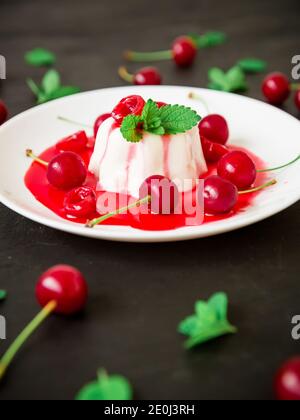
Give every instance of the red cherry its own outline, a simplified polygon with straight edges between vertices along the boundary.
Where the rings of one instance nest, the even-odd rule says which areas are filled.
[[[278,372],[276,376],[274,385],[277,399],[285,401],[300,401],[300,357],[297,357],[290,360],[284,364]]]
[[[205,212],[209,214],[215,215],[219,214],[228,213],[233,209],[236,204],[238,200],[238,191],[235,185],[228,181],[218,176],[211,176],[206,178],[204,182],[204,204]]]
[[[105,121],[112,116],[110,113],[106,113],[99,116],[96,120],[94,124],[94,136],[96,139],[98,131],[100,127],[103,123]]]
[[[82,158],[78,155],[72,152],[62,152],[62,153],[53,158],[48,165],[47,172],[47,178],[50,184],[59,189],[65,190],[69,190],[73,188],[81,186],[84,182],[86,178],[87,174],[87,169],[85,164]]]
[[[3,101],[1,99],[0,101],[0,125],[2,125],[7,119],[8,115],[8,111]]]
[[[177,186],[169,179],[163,176],[158,175],[154,175],[147,178],[142,184],[140,188],[139,194],[140,200],[150,195],[151,199],[149,204],[149,208],[153,213],[160,214],[171,214],[175,212],[178,203],[179,197],[179,192]]]
[[[172,48],[172,52],[175,63],[180,67],[187,67],[193,64],[195,60],[197,53],[197,48],[194,43],[190,38],[186,37],[180,37],[175,40],[175,41]]]
[[[80,218],[86,218],[90,217],[95,214],[96,210],[96,195],[93,189],[89,187],[85,186],[74,189],[67,193],[64,202],[64,210],[66,214],[72,216]]]
[[[299,111],[300,109],[300,88],[297,92],[296,90],[295,99],[295,104]]]
[[[201,139],[205,138],[206,139],[216,143],[226,144],[229,138],[229,128],[227,122],[223,116],[216,114],[211,114],[201,120],[199,124],[199,130]]]
[[[137,115],[135,116],[141,115],[145,105],[145,103],[144,99],[140,96],[136,95],[132,95],[122,99],[112,112],[112,116],[119,125],[121,125],[124,118],[129,115]]]
[[[56,145],[56,149],[60,151],[71,151],[77,153],[84,151],[86,147],[88,142],[88,138],[85,132],[86,131],[80,131],[59,141]]]
[[[218,164],[218,175],[223,178],[233,183],[239,190],[243,190],[251,187],[256,180],[257,172],[255,165],[251,158],[245,153],[241,151],[232,151],[221,158]]]
[[[269,102],[274,105],[279,106],[283,104],[288,98],[291,90],[289,81],[287,77],[283,74],[279,72],[271,74],[267,76],[263,82],[262,89],[264,95]]]
[[[162,77],[158,70],[156,68],[152,67],[145,67],[140,70],[135,74],[134,79],[134,84],[137,85],[160,85],[162,82]]]
[[[204,155],[206,160],[209,162],[218,162],[221,158],[223,156],[229,153],[229,149],[225,146],[221,144],[212,142],[203,138],[201,142],[202,142],[202,146]]]
[[[168,105],[164,102],[159,102],[161,101],[157,102],[156,103],[158,107],[159,108],[163,108],[161,107]]]
[[[66,265],[57,265],[46,271],[39,279],[36,288],[36,296],[39,303],[44,308],[50,301],[55,301],[57,305],[54,312],[61,314],[68,315],[74,314],[80,311],[85,307],[87,299],[88,289],[86,282],[83,276],[76,268]]]

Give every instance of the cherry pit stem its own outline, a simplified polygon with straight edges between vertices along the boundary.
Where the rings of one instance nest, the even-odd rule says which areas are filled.
[[[35,155],[31,149],[27,149],[26,152],[26,156],[32,159],[36,162],[46,167],[48,167],[48,162],[45,161],[41,159],[37,156]]]
[[[205,108],[207,112],[207,114],[210,114],[210,110],[206,101],[199,95],[194,92],[190,92],[188,96],[190,98],[188,99],[196,100],[202,103]]]
[[[172,59],[172,51],[170,50],[161,51],[153,52],[138,52],[129,50],[124,53],[124,58],[129,61],[138,62],[146,62],[157,61],[168,60]]]
[[[105,215],[87,222],[86,227],[91,228],[95,227],[95,226],[100,224],[106,220],[112,217],[123,213],[129,210],[142,205],[145,204],[149,203],[151,201],[151,197],[149,194],[148,196],[133,203],[128,206],[118,209]]]
[[[134,75],[129,73],[126,67],[125,66],[121,66],[119,69],[119,75],[121,78],[123,80],[131,84],[134,82]]]
[[[49,315],[53,313],[57,306],[57,301],[50,301],[42,310],[28,325],[21,333],[12,344],[6,352],[0,361],[0,380],[2,379],[11,363],[20,349],[32,334],[33,334]]]
[[[61,121],[66,122],[70,124],[76,125],[82,127],[89,128],[87,129],[91,129],[94,128],[90,125],[84,123],[80,123],[76,121],[66,118],[67,117],[58,116],[57,119]]]
[[[277,167],[265,169],[263,170],[257,170],[258,173],[261,173],[274,171],[282,169],[287,167],[295,163],[299,160],[300,160],[300,155],[297,156],[297,157],[288,163]]]
[[[239,195],[241,195],[256,192],[266,188],[274,185],[277,184],[277,181],[274,179],[264,184],[254,188],[242,191],[239,191]]]
[[[291,89],[291,90],[296,91],[298,91],[300,88],[300,83],[293,83],[290,85]]]

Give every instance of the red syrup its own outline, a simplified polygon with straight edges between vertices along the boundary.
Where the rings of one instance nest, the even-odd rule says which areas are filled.
[[[252,203],[255,198],[260,192],[240,195],[239,200],[235,208],[231,213],[217,216],[207,215],[203,217],[197,218],[190,214],[161,215],[151,214],[143,212],[138,208],[133,211],[113,217],[101,224],[105,225],[111,225],[130,226],[134,228],[150,231],[155,231],[172,230],[183,227],[199,225],[205,223],[209,223],[230,218],[245,211]],[[25,176],[25,185],[38,201],[62,218],[77,223],[82,224],[86,224],[86,219],[75,218],[66,214],[63,205],[66,192],[57,189],[49,184],[46,177],[46,171],[45,167],[34,161]],[[241,150],[246,152],[253,160],[258,169],[264,169],[265,165],[263,161],[252,153],[240,147],[230,146],[229,150]],[[40,158],[48,162],[59,153],[54,145],[41,154]],[[94,139],[90,139],[89,144],[85,151],[80,154],[88,166],[93,151]],[[97,185],[97,180],[93,174],[89,173],[86,181],[84,185],[91,187],[96,191]],[[130,200],[131,204],[135,199],[131,197],[117,194],[111,194],[123,205]],[[217,164],[209,164],[208,172],[201,178],[204,178],[217,173]],[[259,173],[256,180],[255,186],[261,185],[266,181],[267,175],[264,173]],[[184,195],[185,199],[195,202],[195,191]],[[100,216],[100,214],[96,213],[89,218],[92,219]],[[104,192],[97,192],[98,198]]]

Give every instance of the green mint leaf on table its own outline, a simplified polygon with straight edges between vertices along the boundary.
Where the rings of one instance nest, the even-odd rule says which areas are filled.
[[[62,86],[60,87],[50,95],[49,96],[48,100],[52,100],[57,99],[75,94],[80,92],[80,88],[73,86]]]
[[[228,302],[226,294],[222,293],[216,293],[207,302],[201,301],[197,301],[195,305],[195,314],[188,317],[179,324],[178,331],[189,337],[185,343],[185,347],[188,349],[224,335],[236,333],[237,329],[229,323],[227,318]]]
[[[253,74],[257,73],[261,73],[265,71],[267,69],[267,65],[266,61],[258,59],[252,58],[246,58],[241,60],[236,64],[246,73]]]
[[[210,69],[208,74],[210,82],[208,86],[213,89],[218,90],[229,92],[239,92],[246,91],[248,87],[244,71],[238,66],[234,66],[226,73],[221,69],[216,67]]]
[[[0,301],[5,300],[7,296],[7,292],[4,290],[0,290]]]
[[[42,81],[41,85],[42,89],[46,96],[51,95],[60,88],[61,84],[60,76],[58,72],[55,70],[49,70],[45,75]]]
[[[136,143],[142,140],[143,136],[143,135],[140,129],[139,128],[140,123],[141,125],[142,119],[138,116],[130,115],[126,117],[125,117],[123,121],[120,129],[123,136],[128,142]]]
[[[189,37],[193,40],[197,47],[198,48],[207,48],[216,46],[224,44],[227,38],[225,34],[223,32],[211,31],[209,32],[208,32],[203,35],[194,34],[190,34]]]
[[[30,51],[25,54],[25,60],[28,64],[36,67],[49,66],[55,64],[56,60],[56,59],[55,55],[51,52],[45,49],[41,48],[37,48],[31,51]]]
[[[100,371],[98,376],[98,380],[87,385],[83,387],[76,397],[76,400],[81,401],[89,401],[112,400],[116,400],[123,401],[132,399],[133,392],[130,384],[127,379],[122,376],[118,375],[114,375],[110,376],[104,371]]]

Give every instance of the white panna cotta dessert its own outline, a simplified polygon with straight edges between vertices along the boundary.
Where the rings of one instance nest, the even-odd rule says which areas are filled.
[[[94,151],[90,161],[89,171],[95,175],[98,180],[98,190],[131,195],[139,198],[139,188],[145,179],[154,175],[162,175],[175,182],[180,192],[185,192],[194,188],[200,176],[208,171],[203,152],[199,132],[197,125],[183,133],[164,135],[159,135],[143,131],[141,140],[135,143],[126,140],[122,134],[121,129],[113,118],[108,118],[100,127],[98,131]]]

